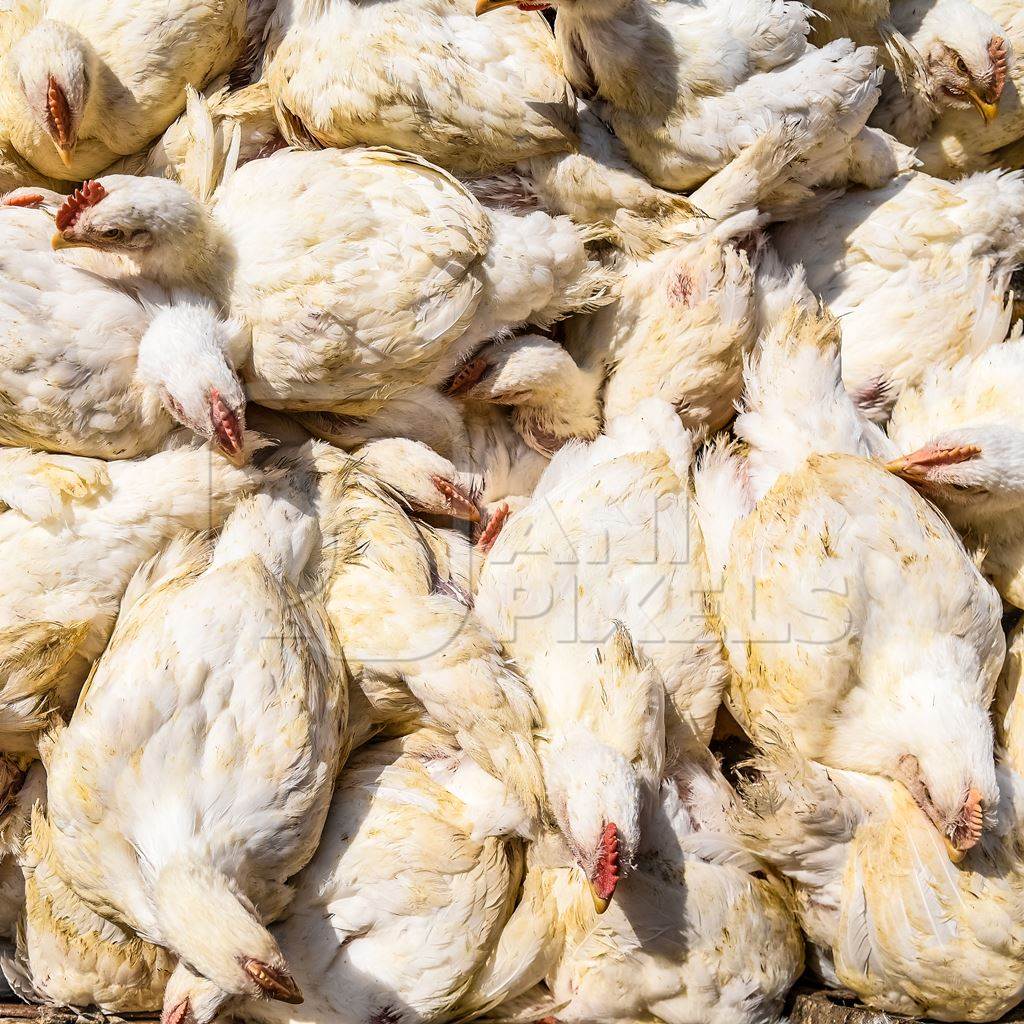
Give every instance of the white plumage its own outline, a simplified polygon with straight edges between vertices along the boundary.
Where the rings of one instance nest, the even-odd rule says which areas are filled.
[[[1024,1001],[1019,693],[1024,599],[1024,427],[1014,404],[1024,383],[1020,12],[1011,0],[823,0],[820,12],[796,0],[553,0],[429,0],[0,0],[0,648],[0,972],[41,1014],[161,1012],[161,1024],[531,1024],[767,1024],[816,1016],[798,976],[881,1011],[985,1022]]]

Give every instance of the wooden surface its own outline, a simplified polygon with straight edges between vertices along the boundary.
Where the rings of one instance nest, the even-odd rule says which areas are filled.
[[[858,1004],[855,1000],[834,992],[799,989],[792,998],[788,1016],[790,1024],[895,1024],[906,1021],[915,1022],[922,1018],[911,1018],[870,1009]],[[999,1024],[1024,1021],[1024,1007],[1018,1007],[999,1020]]]
[[[70,1024],[77,1021],[98,1021],[104,1016],[96,1011],[85,1011],[80,1014],[51,1007],[43,1007],[20,1003],[0,1003],[0,1024],[7,1022],[16,1022],[37,1021],[41,1024]],[[150,1024],[157,1024],[160,1015],[148,1013],[127,1013],[116,1015],[110,1015],[105,1018],[112,1021],[120,1020]]]

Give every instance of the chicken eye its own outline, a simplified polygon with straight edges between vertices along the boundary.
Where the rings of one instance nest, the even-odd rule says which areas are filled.
[[[955,68],[957,72],[965,76],[969,74],[968,69],[962,57],[957,56],[955,63]]]
[[[114,228],[110,228],[102,231],[101,233],[101,237],[108,240],[115,240],[123,237],[123,233],[120,229]]]

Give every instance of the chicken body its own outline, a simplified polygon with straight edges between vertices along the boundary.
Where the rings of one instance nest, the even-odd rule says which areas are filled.
[[[123,594],[137,568],[182,531],[220,527],[238,498],[257,487],[260,477],[256,470],[236,468],[207,449],[183,445],[143,460],[108,463],[65,456],[48,456],[11,449],[1,451],[0,495],[9,507],[0,517],[0,559],[9,575],[0,613],[0,659],[4,666],[4,688],[0,692],[0,743],[6,753],[33,754],[38,733],[52,711],[70,714],[88,670],[106,645]]]
[[[41,20],[13,46],[0,67],[0,116],[18,153],[39,171],[56,179],[78,181],[101,172],[120,157],[136,153],[165,129],[183,110],[186,84],[200,88],[228,69],[243,52],[246,20],[246,0],[171,0],[144,0],[126,5],[96,0],[44,0]],[[59,110],[57,128],[52,123],[54,109]],[[50,100],[58,89],[61,100]]]
[[[285,153],[246,165],[219,191],[214,215],[230,237],[237,259],[231,303],[249,323],[252,333],[252,360],[245,373],[250,397],[272,407],[336,411],[357,415],[375,412],[385,400],[420,385],[441,383],[484,340],[501,330],[526,322],[544,326],[602,296],[609,277],[583,248],[587,235],[568,220],[537,212],[522,218],[500,211],[488,212],[451,176],[417,158],[381,150]]]
[[[456,173],[484,174],[536,156],[570,150],[575,142],[576,107],[549,29],[540,15],[511,11],[500,14],[500,30],[476,20],[470,0],[391,0],[384,4],[352,0],[287,0],[279,4],[270,28],[269,83],[282,130],[290,144],[332,146],[385,145],[415,153]]]
[[[452,547],[444,534],[409,517],[401,484],[392,477],[389,484],[346,459],[333,470],[327,463],[320,501],[325,533],[333,538],[325,595],[326,606],[358,684],[369,703],[373,722],[406,731],[423,720],[452,735],[485,771],[504,781],[528,818],[535,819],[543,803],[543,787],[532,740],[536,711],[532,698],[499,644],[473,612],[470,592],[471,555],[466,547]],[[441,505],[429,511],[445,514]]]
[[[819,49],[807,45],[809,8],[797,3],[766,0],[675,2],[653,5],[637,0],[589,0],[583,3],[559,3],[556,32],[569,80],[581,95],[598,97],[611,127],[624,144],[633,163],[658,186],[683,191],[697,186],[753,142],[763,128],[786,117],[807,118],[813,112],[852,140],[860,131],[877,97],[874,50],[856,48],[846,39]]]
[[[995,707],[1000,801],[996,826],[958,865],[951,864],[929,821],[899,785],[857,773],[828,769],[795,755],[790,747],[773,742],[760,760],[761,778],[746,795],[750,808],[739,823],[750,846],[787,876],[792,886],[795,908],[811,945],[811,961],[828,985],[849,989],[871,1007],[889,1012],[953,1021],[994,1021],[1024,996],[1024,979],[1019,968],[1024,929],[1024,893],[1020,836],[1022,785],[1021,766],[1021,633],[1016,630]]]
[[[264,1002],[245,1005],[246,1017],[269,1024],[303,1020],[426,1022],[446,1020],[491,949],[512,907],[520,875],[521,853],[512,833],[524,822],[498,782],[484,772],[445,736],[428,729],[366,748],[349,762],[332,804],[320,850],[296,881],[296,894],[287,920],[273,929],[307,997],[300,1011]]]
[[[165,986],[177,961],[167,950],[145,941],[131,931],[95,913],[63,879],[55,867],[44,806],[39,806],[32,815],[31,830],[21,855],[25,892],[24,920],[19,937],[19,957],[35,994],[50,1005],[95,1006],[110,1013],[160,1010]]]
[[[883,422],[903,388],[918,382],[927,369],[981,351],[1005,338],[1010,326],[1009,277],[1022,260],[1019,229],[1024,213],[1024,182],[1019,175],[993,172],[950,183],[918,173],[900,176],[881,189],[849,193],[798,225],[783,225],[774,232],[775,247],[789,266],[804,263],[809,287],[842,322],[843,379],[847,389]]]
[[[680,745],[693,737],[708,741],[728,673],[719,644],[702,617],[701,599],[707,580],[705,554],[688,494],[693,443],[669,405],[657,400],[647,400],[633,414],[609,421],[604,434],[591,444],[567,447],[553,459],[534,493],[533,500],[505,525],[481,572],[476,608],[512,651],[539,697],[538,686],[561,687],[544,667],[545,655],[562,660],[606,640],[616,619],[626,625],[638,650],[655,664],[669,701],[669,731]]]
[[[87,252],[57,253],[52,250],[53,218],[44,208],[0,207],[1,280],[0,319],[9,341],[0,357],[0,443],[109,459],[129,458],[158,449],[179,421],[193,427],[200,435],[215,437],[212,388],[241,426],[245,399],[233,367],[241,355],[234,332],[202,295],[168,290],[99,255]],[[46,203],[47,192],[36,197]]]
[[[1005,649],[998,596],[985,581],[945,519],[909,487],[867,456],[890,452],[889,442],[854,406],[841,386],[835,324],[798,312],[762,340],[759,360],[747,369],[745,406],[734,428],[750,448],[746,461],[720,449],[708,458],[698,482],[698,508],[713,567],[724,572],[717,617],[733,672],[728,695],[730,710],[755,742],[781,722],[802,754],[834,767],[878,774],[902,781],[958,857],[980,841],[983,825],[992,823],[998,798],[988,709]]]
[[[265,923],[281,916],[292,894],[286,883],[316,852],[344,744],[348,702],[334,633],[305,576],[320,543],[314,516],[304,510],[301,492],[291,489],[251,497],[237,506],[212,550],[204,540],[182,537],[139,571],[125,597],[115,631],[68,728],[59,737],[49,758],[48,820],[56,869],[94,911],[170,950],[226,994],[297,1000],[302,998]]]
[[[497,1014],[512,1013],[521,1002],[551,1009],[559,1021],[580,1022],[601,1019],[632,1021],[652,1018],[672,1024],[706,1021],[712,1024],[758,1024],[776,1019],[782,997],[803,966],[802,940],[778,879],[742,847],[741,837],[728,818],[736,799],[709,752],[692,749],[685,765],[669,772],[647,813],[634,870],[621,881],[611,906],[598,917],[579,884],[579,868],[567,865],[567,854],[551,841],[532,846],[521,900],[465,1001],[470,1008],[503,999]],[[529,990],[542,980],[547,988]]]

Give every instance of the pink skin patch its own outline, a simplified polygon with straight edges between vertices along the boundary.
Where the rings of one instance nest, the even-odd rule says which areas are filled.
[[[611,899],[620,879],[619,844],[619,836],[617,826],[610,823],[605,826],[600,842],[598,860],[591,880],[597,896],[605,900]]]
[[[57,212],[55,220],[58,231],[65,232],[76,224],[84,210],[96,205],[106,197],[107,193],[105,189],[98,181],[86,181],[66,199]]]
[[[438,475],[434,475],[431,479],[436,489],[440,492],[449,512],[453,517],[475,522],[480,521],[480,511],[474,500],[461,488],[451,481]]]
[[[990,93],[991,102],[998,103],[1003,92],[1007,77],[1008,69],[1007,53],[1004,39],[1000,37],[995,37],[989,43],[988,52],[993,65],[993,81]]]
[[[243,445],[243,432],[239,419],[222,398],[216,388],[211,388],[210,395],[210,406],[211,422],[218,445],[228,456],[236,456],[241,453]]]
[[[911,481],[926,480],[930,469],[965,463],[981,454],[981,448],[973,445],[951,446],[940,446],[932,444],[923,447],[907,455],[887,463],[885,468],[890,472]]]
[[[477,547],[485,554],[489,553],[501,531],[510,514],[510,509],[508,503],[504,503],[493,512],[477,542]]]
[[[2,205],[10,207],[29,208],[35,208],[39,206],[45,201],[42,195],[33,193],[6,197],[2,201]]]
[[[673,277],[669,283],[668,290],[669,301],[674,305],[689,307],[692,301],[694,282],[692,277],[687,269],[680,269]]]

